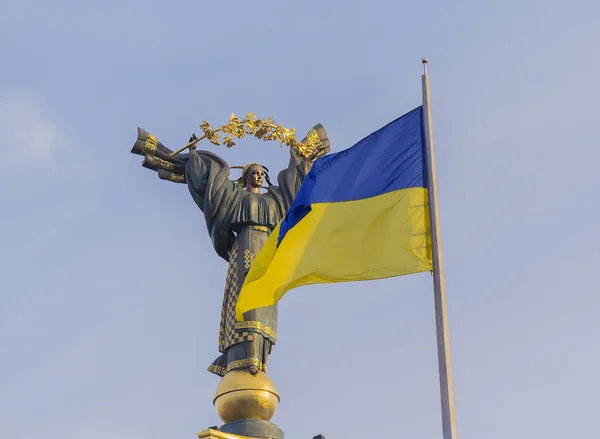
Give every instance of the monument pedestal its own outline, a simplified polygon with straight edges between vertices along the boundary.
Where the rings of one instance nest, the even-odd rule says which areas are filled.
[[[219,428],[218,430],[211,428],[201,431],[198,435],[198,439],[284,439],[284,432],[271,422],[248,419],[246,420],[234,421]]]
[[[234,434],[224,433],[218,430],[212,429],[209,428],[198,433],[198,438],[201,439],[240,439],[246,437],[236,435]]]
[[[242,419],[223,424],[219,429],[219,431],[227,434],[232,434],[246,437],[266,439],[284,439],[284,433],[281,429],[271,422],[269,421],[254,419]]]

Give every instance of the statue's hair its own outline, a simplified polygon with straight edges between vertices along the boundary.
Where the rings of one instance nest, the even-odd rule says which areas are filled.
[[[246,188],[246,181],[247,173],[252,166],[255,165],[261,166],[265,172],[265,179],[268,185],[268,186],[272,186],[268,173],[269,172],[268,168],[261,164],[256,162],[252,162],[244,166],[232,166],[231,169],[242,169],[241,176],[234,181],[242,187]]]

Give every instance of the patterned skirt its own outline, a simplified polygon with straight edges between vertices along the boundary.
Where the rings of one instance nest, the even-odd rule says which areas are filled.
[[[244,313],[244,322],[237,322],[235,315],[235,308],[239,293],[255,256],[259,252],[270,233],[270,229],[263,226],[244,226],[239,232],[230,252],[219,333],[219,350],[222,354],[208,367],[209,371],[223,377],[229,371],[237,369],[247,369],[252,366],[266,372],[267,357],[276,341],[277,305],[257,309]]]

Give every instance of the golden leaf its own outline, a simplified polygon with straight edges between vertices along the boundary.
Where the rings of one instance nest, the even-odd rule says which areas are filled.
[[[227,147],[233,147],[235,144],[232,139],[232,138],[228,136],[223,139],[223,144]]]
[[[246,134],[246,132],[240,128],[238,128],[236,127],[230,134],[239,139],[240,138],[244,137]]]
[[[217,133],[211,130],[210,135],[208,133],[207,136],[208,140],[215,145],[220,145],[220,135]]]
[[[258,129],[254,134],[257,138],[262,139],[268,132],[268,130],[266,128],[262,127]]]

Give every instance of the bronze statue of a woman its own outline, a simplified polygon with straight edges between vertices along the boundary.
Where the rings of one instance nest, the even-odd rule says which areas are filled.
[[[241,177],[235,181],[230,179],[230,166],[220,157],[209,151],[196,150],[193,136],[190,140],[189,153],[175,154],[146,131],[138,128],[138,138],[131,152],[146,156],[142,166],[157,171],[160,179],[187,184],[190,194],[204,215],[209,234],[215,250],[228,264],[219,334],[219,351],[221,355],[207,368],[210,372],[223,376],[233,370],[247,370],[253,374],[266,370],[267,358],[276,341],[277,321],[277,305],[252,310],[245,314],[243,323],[236,321],[235,306],[241,287],[254,259],[269,235],[286,213],[315,159],[329,151],[329,141],[323,127],[319,123],[308,133],[319,138],[319,145],[308,157],[304,157],[297,148],[290,148],[289,166],[278,174],[277,185],[272,185],[266,168],[255,162],[243,167]],[[262,193],[261,189],[266,181],[266,192]]]

